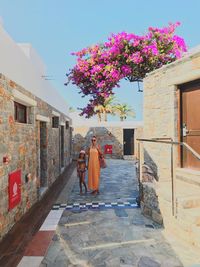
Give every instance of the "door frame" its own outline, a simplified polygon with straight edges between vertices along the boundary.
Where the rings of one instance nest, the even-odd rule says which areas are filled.
[[[188,90],[194,89],[196,85],[200,83],[200,79],[195,79],[197,80],[189,81],[189,82],[178,85],[177,90],[177,95],[176,93],[177,101],[177,106],[178,110],[177,115],[178,113],[177,120],[177,128],[178,142],[183,142],[182,128],[183,114],[183,101],[182,94],[183,96],[183,91]],[[182,168],[184,168],[184,161],[183,152],[183,148],[182,146],[178,146],[178,166]]]
[[[126,156],[131,156],[135,155],[135,128],[123,128],[123,155]],[[133,152],[131,148],[131,153],[133,154],[127,154],[129,155],[125,154],[125,148],[124,150],[125,144],[124,143],[125,141],[124,136],[125,138],[125,133],[124,135],[125,130],[132,130],[133,132],[133,136],[132,134],[133,140]]]

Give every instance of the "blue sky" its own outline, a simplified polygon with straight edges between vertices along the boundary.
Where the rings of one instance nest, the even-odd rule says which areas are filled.
[[[69,54],[73,51],[77,51],[85,47],[96,43],[105,41],[109,34],[124,31],[133,32],[137,34],[144,34],[149,26],[156,26],[161,27],[166,25],[170,22],[180,21],[183,24],[177,30],[178,34],[184,37],[189,48],[200,44],[200,36],[199,32],[200,20],[199,12],[200,8],[200,0],[170,0],[166,1],[156,0],[123,0],[51,0],[0,0],[0,15],[3,20],[5,28],[16,42],[30,42],[41,56],[47,66],[47,75],[53,75],[54,80],[52,81],[56,87],[70,105],[76,107],[81,107],[86,103],[86,99],[81,98],[76,87],[70,86],[64,86],[65,79],[65,73],[75,64],[75,58]],[[137,93],[137,84],[122,81],[121,88],[115,90],[117,98],[122,102],[127,103],[135,109],[137,121],[142,119],[142,93]]]

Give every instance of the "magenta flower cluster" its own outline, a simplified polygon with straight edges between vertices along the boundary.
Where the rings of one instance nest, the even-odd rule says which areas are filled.
[[[172,62],[181,57],[186,50],[186,46],[183,38],[175,35],[175,28],[181,24],[177,22],[177,23],[168,25],[168,27],[161,28],[156,28],[150,27],[147,34],[140,36],[131,33],[123,32],[116,34],[112,34],[104,44],[98,44],[81,50],[71,54],[77,56],[77,62],[73,69],[67,74],[68,78],[68,82],[71,82],[79,88],[83,96],[90,96],[89,104],[82,111],[81,115],[85,115],[88,118],[95,114],[94,110],[94,106],[104,103],[105,99],[112,95],[114,87],[119,87],[119,81],[124,78],[125,78],[132,82],[135,81],[140,81],[144,78],[146,74],[152,71]]]

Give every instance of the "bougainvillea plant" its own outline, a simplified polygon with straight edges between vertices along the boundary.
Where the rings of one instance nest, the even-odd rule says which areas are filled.
[[[140,81],[150,72],[174,61],[180,58],[186,50],[184,39],[176,35],[175,34],[176,27],[181,24],[178,22],[174,24],[170,24],[166,27],[160,29],[160,28],[149,27],[147,34],[140,36],[131,33],[123,32],[117,34],[113,34],[109,37],[107,42],[82,49],[82,51],[71,53],[77,57],[77,64],[68,72],[68,83],[71,82],[79,88],[82,96],[90,96],[88,105],[82,109],[81,115],[84,115],[88,118],[94,115],[95,111],[94,107],[104,103],[105,99],[112,95],[114,87],[119,87],[120,80],[125,78],[132,82],[136,81]]]

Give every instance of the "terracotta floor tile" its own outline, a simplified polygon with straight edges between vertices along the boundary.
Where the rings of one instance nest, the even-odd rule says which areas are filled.
[[[28,246],[25,252],[24,256],[44,256],[49,246],[55,232],[56,231],[39,231],[33,238],[29,245]]]

